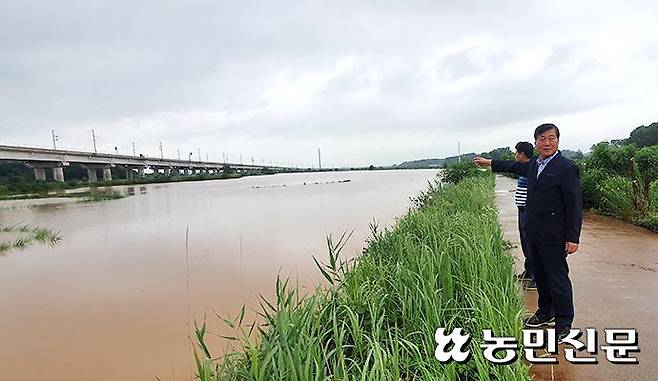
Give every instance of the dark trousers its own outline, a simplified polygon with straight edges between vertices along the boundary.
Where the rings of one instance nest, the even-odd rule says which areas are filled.
[[[534,242],[530,242],[531,250],[533,254],[533,267],[538,293],[538,304],[540,312],[547,316],[555,316],[556,326],[565,327],[571,327],[574,317],[573,296],[572,285],[568,275],[569,271],[564,244],[552,245],[537,244]]]
[[[518,226],[522,250],[524,257],[524,269],[526,273],[534,280],[534,274],[532,266],[532,253],[530,245],[527,236],[527,231],[526,227],[527,223],[527,213],[525,207],[518,207]]]

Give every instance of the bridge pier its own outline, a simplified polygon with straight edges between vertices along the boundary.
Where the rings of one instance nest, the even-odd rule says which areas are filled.
[[[88,182],[96,182],[97,180],[97,168],[95,167],[87,167],[87,176]]]
[[[61,176],[58,177],[58,175],[55,171],[58,167],[57,163],[39,162],[28,162],[25,164],[29,167],[33,168],[35,180],[40,181],[47,181],[46,169],[50,170],[52,167],[53,173],[53,179],[56,181],[63,181],[63,170],[60,166]],[[62,180],[58,180],[60,177]]]
[[[35,167],[33,168],[34,172],[34,176],[36,180],[41,181],[45,181],[46,179],[46,174],[45,167]]]
[[[53,167],[53,177],[55,181],[60,182],[64,182],[64,178],[63,167]]]
[[[92,183],[98,181],[98,170],[102,168],[103,174],[103,181],[111,181],[112,179],[111,166],[107,165],[88,165],[84,167],[86,167],[87,173],[87,178],[88,182]],[[130,172],[130,168],[127,168],[127,171]]]

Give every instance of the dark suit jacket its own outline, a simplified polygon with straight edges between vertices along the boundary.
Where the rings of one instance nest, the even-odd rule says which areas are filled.
[[[542,171],[537,179],[537,173],[538,165],[535,157],[525,163],[510,161],[492,160],[492,171],[497,172],[511,172],[528,178],[528,184],[526,208],[527,218],[527,232],[529,240],[541,244],[563,244],[567,242],[578,243],[582,224],[582,201],[578,167],[571,160],[564,158],[559,151]]]

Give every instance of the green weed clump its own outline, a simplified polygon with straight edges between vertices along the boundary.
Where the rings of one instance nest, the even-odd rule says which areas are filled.
[[[602,180],[598,187],[599,197],[598,201],[600,205],[595,209],[601,213],[611,215],[630,220],[632,220],[635,214],[635,208],[633,200],[633,191],[631,179],[621,176],[612,176]]]
[[[303,296],[285,280],[276,279],[276,301],[261,301],[262,325],[244,323],[244,310],[235,320],[225,320],[239,332],[229,339],[239,341],[244,349],[216,359],[207,348],[205,323],[196,329],[197,347],[195,355],[199,380],[509,380],[528,380],[528,368],[520,361],[507,365],[493,365],[482,358],[482,329],[492,329],[495,334],[520,338],[523,305],[512,275],[513,260],[505,251],[492,193],[493,177],[463,180],[456,185],[430,187],[417,207],[401,218],[393,230],[381,230],[374,226],[366,249],[354,261],[344,261],[339,256],[348,236],[344,235],[336,241],[328,239],[329,257],[326,263],[315,260],[328,285],[318,287],[315,293]],[[471,334],[471,359],[464,364],[452,363],[443,364],[435,359],[435,333],[438,327],[454,328],[462,327]]]
[[[4,254],[11,249],[23,249],[31,245],[36,241],[42,243],[52,246],[58,243],[62,238],[61,233],[46,228],[38,227],[34,227],[27,225],[15,225],[11,226],[0,226],[0,232],[9,233],[11,232],[18,233],[18,237],[13,241],[0,241],[0,254]]]
[[[1,241],[0,244],[0,254],[4,254],[4,253],[12,248],[12,244],[11,242]]]
[[[453,163],[446,165],[443,171],[443,180],[447,183],[455,184],[465,179],[470,178],[484,177],[491,176],[491,171],[487,171],[481,170],[475,165],[473,161],[469,160],[465,160],[461,162]]]
[[[656,180],[651,183],[650,188],[650,203],[652,210],[658,213],[658,180]]]

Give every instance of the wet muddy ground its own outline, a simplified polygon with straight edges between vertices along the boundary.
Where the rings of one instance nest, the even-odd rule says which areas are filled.
[[[565,361],[561,345],[558,365],[534,365],[532,369],[533,379],[538,380],[580,381],[637,380],[658,380],[658,283],[658,235],[647,230],[613,218],[585,213],[579,251],[568,258],[574,293],[575,315],[574,328],[596,328],[599,340],[598,364],[586,365],[574,365]],[[638,332],[640,352],[633,355],[639,359],[639,364],[616,365],[609,362],[600,347],[605,344],[605,328],[635,328]],[[501,176],[497,178],[496,199],[500,213],[500,219],[506,238],[520,247],[513,249],[513,254],[517,259],[517,272],[522,271],[522,258],[516,221],[517,211],[514,201],[515,180]],[[530,312],[536,311],[536,291],[525,291],[526,308]]]

